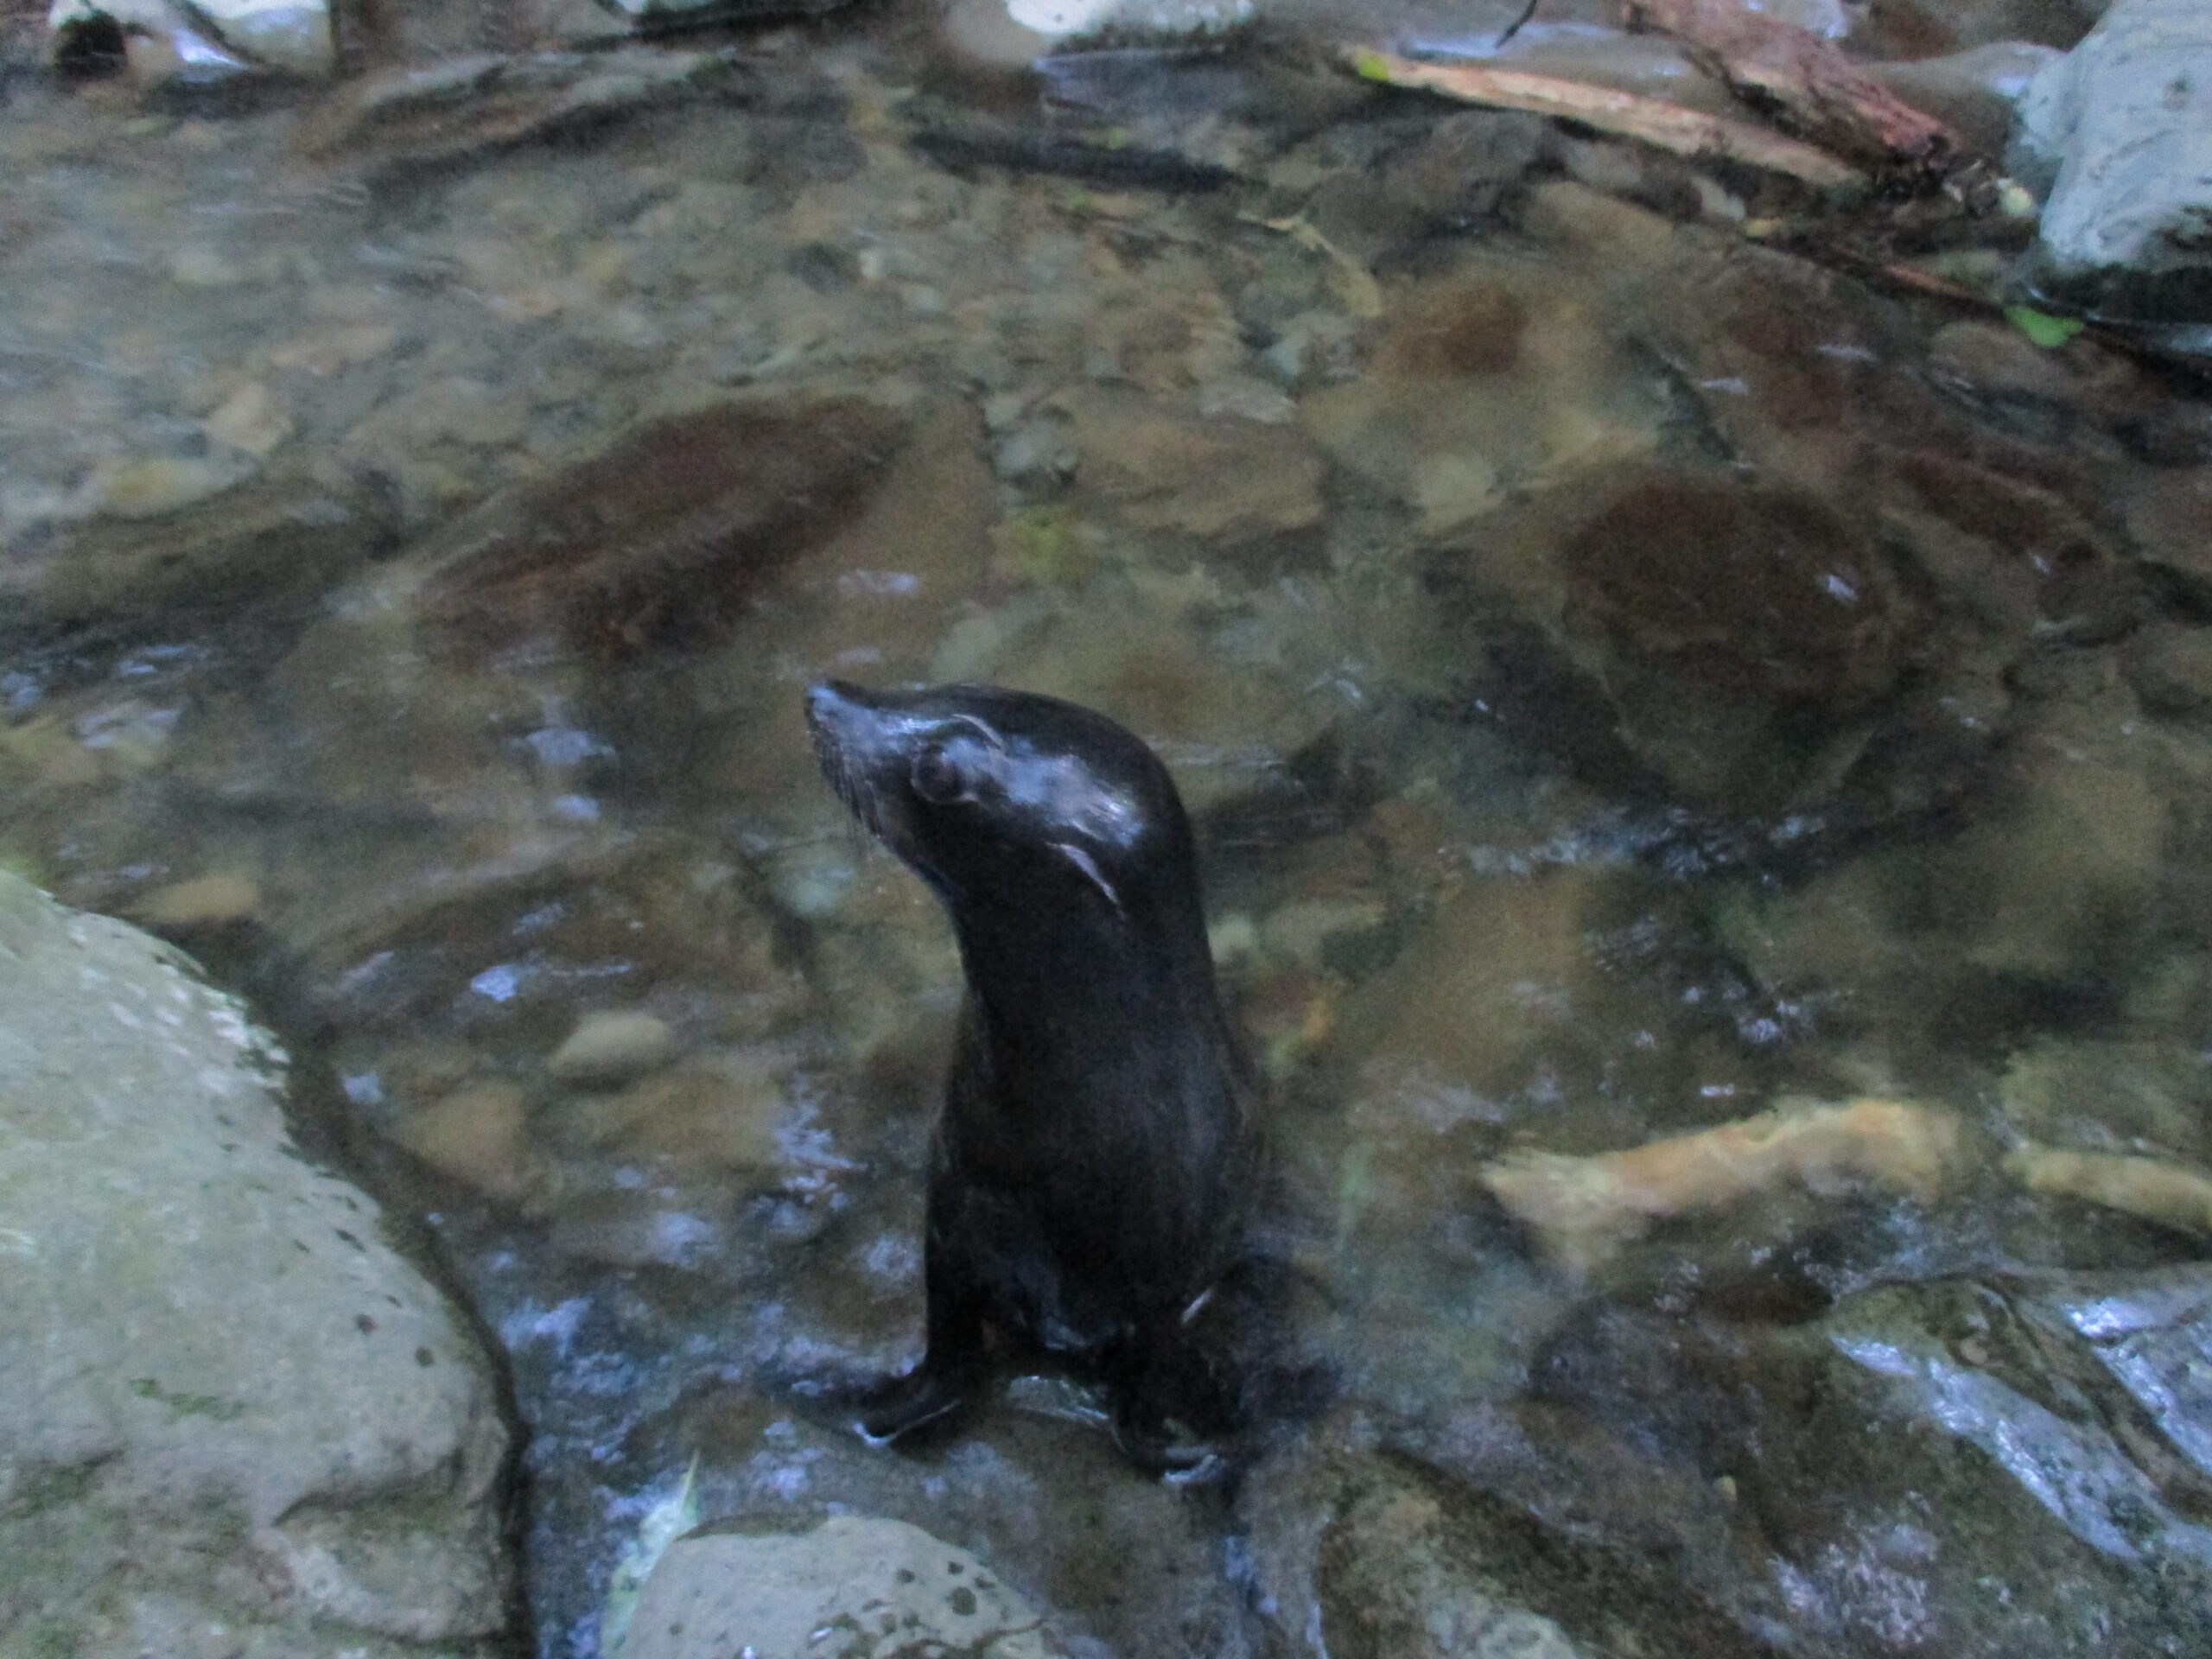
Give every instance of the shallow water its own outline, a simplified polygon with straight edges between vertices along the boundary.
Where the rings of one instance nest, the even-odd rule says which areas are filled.
[[[1360,86],[1288,48],[1095,58],[1057,70],[1052,112],[947,76],[898,29],[755,35],[665,91],[553,120],[571,64],[474,129],[299,105],[213,115],[22,85],[0,115],[1,855],[73,902],[147,920],[256,997],[307,1062],[336,1146],[415,1216],[509,1356],[531,1441],[531,1585],[543,1652],[592,1654],[609,1570],[696,1455],[702,1514],[895,1513],[995,1558],[1081,1655],[1320,1651],[1325,1614],[1365,1594],[1318,1494],[1344,1458],[1408,1458],[1474,1513],[1654,1560],[1748,1652],[2076,1652],[2095,1630],[2175,1653],[2205,1592],[2205,1441],[2196,1234],[2005,1172],[2024,1145],[2209,1167],[2212,408],[2187,378],[2091,338],[2044,353],[1991,315],[1872,287],[1747,238],[1742,222],[1794,211],[1770,186]],[[869,681],[984,678],[1092,702],[1161,749],[1198,817],[1224,977],[1268,1075],[1310,1343],[1341,1371],[1339,1404],[1237,1496],[1167,1491],[1125,1471],[1079,1400],[1027,1384],[947,1450],[912,1459],[868,1451],[796,1414],[781,1381],[815,1365],[898,1363],[917,1342],[920,1156],[959,982],[948,934],[918,883],[861,844],[812,766],[798,694],[825,672]],[[1595,1155],[1809,1099],[1910,1102],[1905,1128],[1714,1202],[1656,1201],[1562,1243],[1503,1206],[1482,1172],[1515,1151]],[[1860,1374],[1996,1470],[1924,1499],[1921,1465],[1858,1451]],[[646,1011],[666,1034],[600,1071],[550,1061],[584,1014]],[[2012,1493],[2058,1530],[2017,1559],[1973,1538]],[[2096,1427],[2095,1389],[2117,1388],[2154,1420],[2133,1440]],[[1603,1647],[1571,1596],[1536,1610]],[[2044,1576],[2066,1605],[2008,1612]]]

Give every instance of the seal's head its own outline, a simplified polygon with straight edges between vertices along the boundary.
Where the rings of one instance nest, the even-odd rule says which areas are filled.
[[[1164,766],[1140,740],[1100,714],[1058,699],[975,684],[882,692],[828,681],[809,690],[808,719],[825,773],[857,818],[928,882],[961,923],[995,910],[1081,895],[1084,908],[1162,922],[1161,905],[1197,916],[1190,825]]]

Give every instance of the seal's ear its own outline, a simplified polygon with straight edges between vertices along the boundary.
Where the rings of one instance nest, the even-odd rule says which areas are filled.
[[[1087,852],[1079,847],[1069,843],[1055,842],[1046,843],[1050,849],[1065,859],[1097,888],[1117,912],[1122,909],[1117,892]]]

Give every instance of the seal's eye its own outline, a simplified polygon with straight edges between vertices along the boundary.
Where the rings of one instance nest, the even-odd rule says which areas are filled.
[[[970,793],[969,780],[963,767],[941,747],[932,744],[916,753],[911,766],[910,783],[918,798],[931,804],[943,805],[960,800]]]

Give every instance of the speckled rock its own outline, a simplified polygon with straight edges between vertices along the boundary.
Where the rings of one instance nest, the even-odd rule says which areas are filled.
[[[1059,1651],[1041,1630],[1038,1616],[975,1556],[899,1521],[848,1516],[833,1517],[807,1534],[693,1535],[669,1547],[645,1586],[621,1650],[622,1659],[711,1659],[741,1652],[763,1659],[914,1659],[942,1652],[973,1655],[977,1659],[1048,1659]]]
[[[429,1284],[380,1239],[375,1204],[302,1161],[289,1140],[278,1097],[284,1058],[233,1001],[204,986],[181,958],[119,922],[67,912],[12,876],[0,879],[0,1649],[11,1653],[423,1656],[476,1654],[505,1639],[513,1612],[501,1476],[510,1438],[482,1348]]]
[[[2120,0],[2075,50],[2037,75],[2021,105],[2018,145],[2008,158],[2015,171],[2050,189],[2029,273],[2037,288],[2107,314],[2168,322],[2212,323],[2212,257],[2206,251],[2204,227],[2212,199],[2212,12],[2196,0]]]

